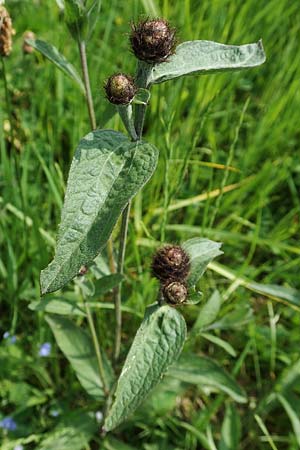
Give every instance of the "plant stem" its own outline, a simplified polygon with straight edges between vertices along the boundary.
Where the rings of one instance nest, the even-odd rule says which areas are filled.
[[[85,41],[81,41],[78,45],[79,45],[79,50],[82,69],[84,85],[85,85],[86,96],[86,100],[89,114],[91,129],[95,130],[97,126],[96,125],[95,113],[92,95],[91,93],[90,80],[87,61],[86,49],[86,45]],[[111,272],[114,273],[116,272],[115,261],[114,263],[113,246],[111,237],[108,242],[108,246],[107,246],[109,265]]]
[[[80,41],[79,44],[79,48],[81,63],[84,82],[86,94],[86,98],[88,109],[90,121],[92,129],[93,130],[97,129],[96,128],[96,124],[95,113],[91,91],[89,74],[87,61],[86,50],[86,45],[85,41]]]
[[[105,372],[100,348],[92,315],[89,307],[87,303],[85,302],[84,301],[87,315],[87,318],[92,337],[96,354],[99,372],[100,378],[102,382],[103,388],[104,393],[106,397],[109,395],[109,391],[105,376]]]
[[[125,126],[133,141],[137,141],[141,139],[142,135],[144,121],[147,105],[136,105],[135,112],[135,120],[133,125],[131,104],[129,108],[117,108]],[[114,357],[115,363],[117,362],[120,354],[122,322],[121,303],[121,294],[122,282],[113,290],[113,295],[115,307],[115,342]],[[124,262],[126,246],[130,210],[131,206],[131,202],[129,202],[123,212],[121,225],[119,251],[118,256],[117,273],[123,274],[124,270]],[[139,62],[137,71],[136,82],[138,87],[145,88],[147,87],[147,79],[152,66]]]
[[[129,218],[131,203],[129,202],[126,207],[122,214],[121,230],[120,235],[120,240],[118,258],[117,273],[124,274],[124,263],[126,246]],[[121,338],[122,321],[121,304],[121,283],[114,289],[115,315],[116,324],[115,329],[115,344],[114,355],[115,363],[118,359],[120,354]]]
[[[148,89],[148,78],[152,68],[152,65],[144,62],[140,60],[138,63],[136,77],[135,76],[137,88]],[[138,139],[141,139],[143,131],[145,115],[146,113],[147,105],[136,105],[135,112],[135,127]]]

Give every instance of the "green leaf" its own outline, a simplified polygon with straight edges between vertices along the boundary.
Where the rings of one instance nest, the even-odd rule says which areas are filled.
[[[183,347],[186,336],[186,325],[183,317],[177,310],[167,305],[160,307],[157,305],[152,305],[146,309],[145,317],[135,337],[119,378],[115,394],[115,399],[104,425],[106,431],[112,430],[132,413],[147,395],[159,382],[168,368],[178,357]]]
[[[112,274],[104,277],[100,279],[95,281],[94,284],[95,290],[93,296],[88,301],[95,300],[93,299],[98,300],[100,296],[104,295],[110,291],[120,283],[124,278],[125,277],[121,274]]]
[[[136,447],[133,447],[126,444],[116,439],[111,436],[109,436],[104,440],[103,445],[105,450],[137,450]]]
[[[187,383],[198,384],[200,388],[207,387],[213,388],[222,391],[226,393],[237,402],[241,403],[245,403],[247,400],[245,393],[230,374],[229,374],[213,360],[193,354],[188,354],[181,357],[178,363],[174,364],[168,371],[168,375]]]
[[[87,413],[77,412],[76,412],[65,417],[55,428],[52,432],[48,434],[36,448],[39,450],[51,450],[55,449],[64,450],[82,450],[83,448],[87,448],[89,442],[96,431],[97,425],[95,421]]]
[[[279,401],[285,410],[291,422],[294,432],[294,434],[297,440],[298,445],[300,446],[300,422],[299,415],[290,402],[283,396],[277,393],[277,397]]]
[[[103,390],[98,368],[96,355],[91,338],[84,330],[77,326],[71,321],[67,319],[53,315],[47,315],[46,319],[51,328],[60,349],[69,361],[73,368],[80,383],[89,395],[98,400],[104,397]],[[111,384],[112,378],[112,370],[107,359],[104,354],[102,354],[106,375],[106,379],[110,385]]]
[[[241,435],[241,425],[240,418],[237,411],[236,407],[232,404],[228,404],[226,407],[225,415],[222,426],[221,433],[221,440],[219,445],[218,450],[235,450],[239,448],[240,441]]]
[[[26,39],[26,42],[42,54],[49,60],[53,63],[63,72],[74,81],[78,84],[78,85],[84,94],[85,88],[80,76],[72,64],[68,62],[66,58],[60,53],[56,47],[44,41],[38,39],[36,40],[30,39]]]
[[[189,305],[187,304],[193,305],[197,304],[201,301],[203,294],[201,291],[196,291],[194,292],[189,292],[186,301],[183,303]]]
[[[210,41],[200,40],[195,40],[182,43],[176,48],[176,52],[164,63],[154,65],[148,76],[148,84],[159,83],[175,78],[186,75],[205,74],[210,72],[225,71],[240,70],[258,66],[264,63],[266,59],[261,40],[257,43],[237,46],[235,45],[226,45]]]
[[[220,249],[222,244],[203,238],[192,238],[181,245],[190,257],[191,267],[187,282],[188,282],[188,286],[195,286],[201,276],[202,276],[206,269],[208,264],[216,257],[224,253]]]
[[[62,287],[78,274],[81,266],[88,266],[104,247],[121,213],[131,199],[144,185],[148,181],[155,169],[158,157],[158,150],[152,145],[142,141],[134,142],[121,133],[110,130],[100,130],[89,133],[81,140],[74,156],[70,170],[54,260],[50,264],[41,274],[41,290],[43,294],[57,290]]]
[[[68,25],[72,25],[81,20],[83,16],[85,11],[85,7],[83,1],[81,0],[64,0],[65,8],[65,19]]]
[[[61,315],[75,315],[84,316],[86,315],[83,309],[75,302],[65,297],[50,296],[38,302],[31,302],[29,305],[29,309],[36,311],[42,311],[50,313],[53,313]]]
[[[229,354],[234,357],[236,357],[236,352],[232,346],[229,343],[222,339],[212,334],[206,333],[201,333],[201,337],[208,340],[209,341],[222,348]]]
[[[206,304],[204,304],[199,313],[196,321],[193,328],[192,333],[195,334],[199,333],[205,327],[210,324],[217,318],[222,302],[221,296],[216,289],[209,299]]]
[[[143,88],[139,88],[137,91],[137,92],[134,97],[132,102],[135,104],[139,104],[146,105],[149,103],[150,97],[151,95],[149,90]]]

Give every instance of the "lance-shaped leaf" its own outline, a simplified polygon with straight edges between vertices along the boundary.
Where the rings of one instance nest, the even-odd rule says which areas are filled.
[[[226,45],[210,41],[199,40],[188,41],[181,44],[176,48],[176,52],[164,63],[154,65],[148,76],[148,85],[159,83],[175,78],[186,75],[201,74],[205,74],[210,72],[225,71],[240,70],[258,66],[264,63],[266,58],[263,47],[262,42],[237,46],[235,45]]]
[[[66,58],[60,53],[56,47],[42,40],[26,39],[27,43],[38,51],[54,64],[63,72],[74,81],[75,81],[83,92],[85,92],[85,88],[80,76],[72,64],[68,62]]]
[[[121,213],[127,204],[149,179],[155,170],[158,157],[158,150],[153,146],[143,141],[133,142],[121,133],[109,130],[102,130],[89,133],[80,142],[74,156],[69,175],[54,261],[41,273],[41,288],[42,294],[60,289],[77,274],[83,265],[89,265],[105,245]]]
[[[189,287],[195,286],[201,276],[202,276],[206,269],[208,264],[216,257],[224,253],[220,249],[222,243],[215,242],[205,238],[192,238],[181,245],[190,257],[191,267],[187,282]]]
[[[152,304],[147,310],[143,321],[135,337],[119,378],[114,402],[104,424],[104,429],[107,431],[112,430],[134,411],[150,391],[161,379],[168,368],[178,357],[181,352],[186,336],[186,326],[185,321],[181,314],[175,309],[166,305],[161,307]]]
[[[182,356],[178,362],[173,365],[168,371],[168,375],[184,382],[199,385],[200,388],[208,387],[219,390],[226,393],[237,402],[244,403],[248,400],[244,391],[237,383],[233,377],[229,374],[220,366],[216,362],[211,359],[199,356],[195,354],[188,354]]]
[[[47,315],[46,319],[51,328],[60,349],[69,361],[74,370],[79,381],[82,386],[92,398],[99,399],[103,398],[103,388],[99,373],[96,355],[92,340],[88,334],[81,328],[74,324],[71,320],[55,315]],[[112,370],[109,363],[104,353],[102,355],[106,378],[108,385],[112,384]]]

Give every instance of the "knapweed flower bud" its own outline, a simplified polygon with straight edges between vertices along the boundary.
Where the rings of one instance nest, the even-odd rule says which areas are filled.
[[[151,268],[153,276],[157,278],[162,282],[171,281],[184,281],[187,276],[189,272],[190,266],[190,259],[188,255],[182,247],[174,245],[167,245],[158,250],[154,255]]]
[[[7,56],[11,53],[12,47],[12,37],[15,33],[15,31],[12,26],[12,22],[10,16],[5,7],[0,5],[0,55],[4,57]]]
[[[120,73],[111,76],[107,81],[104,87],[108,100],[112,103],[116,105],[125,105],[131,102],[137,90],[136,86],[135,86],[133,78],[127,75]]]
[[[23,43],[22,47],[24,55],[25,54],[30,54],[34,52],[34,48],[30,45],[27,43],[27,39],[35,40],[35,34],[31,31],[26,31],[23,35]]]
[[[167,282],[163,287],[162,291],[164,298],[165,299],[167,303],[169,303],[173,305],[177,305],[185,303],[188,293],[186,285],[184,283],[176,281],[170,281],[172,282]]]
[[[137,58],[148,63],[160,63],[166,60],[170,55],[174,53],[176,42],[175,34],[176,30],[170,27],[169,23],[163,19],[155,19],[153,20],[146,20],[136,24],[132,24],[131,28],[132,28],[130,39],[131,46],[134,53]]]

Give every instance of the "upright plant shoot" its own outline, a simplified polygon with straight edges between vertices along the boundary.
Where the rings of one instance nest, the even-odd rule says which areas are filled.
[[[105,247],[118,220],[122,215],[117,269],[120,277],[114,286],[117,327],[115,359],[119,356],[121,332],[121,292],[118,286],[122,279],[131,199],[141,190],[154,173],[159,155],[158,149],[142,138],[143,126],[152,86],[181,76],[228,70],[239,70],[258,66],[266,60],[261,43],[235,46],[200,40],[185,42],[176,46],[175,30],[165,19],[150,19],[132,25],[130,40],[132,51],[138,60],[135,78],[123,73],[112,74],[105,86],[106,98],[115,105],[125,125],[128,135],[112,130],[93,130],[81,139],[75,153],[69,175],[54,259],[41,274],[41,290],[44,295],[64,287],[81,272],[82,267],[89,267]],[[147,308],[143,322],[137,332],[112,396],[111,381],[101,388],[112,402],[105,419],[103,431],[113,430],[133,412],[179,356],[182,350],[187,333],[185,319],[177,307],[197,303],[201,297],[195,286],[210,262],[221,253],[220,244],[206,239],[195,238],[178,245],[165,245],[154,254],[151,270],[159,283],[156,303]],[[68,25],[73,35],[83,39],[84,28],[82,22],[86,16],[85,2],[67,0]],[[113,378],[112,370],[105,354],[101,351],[102,370],[106,381]],[[57,338],[63,331],[59,322],[53,315],[47,320]],[[68,348],[61,346],[74,368],[80,380],[84,380],[76,359],[67,355]],[[75,332],[75,325],[64,322],[64,327]],[[91,357],[91,374],[96,370]],[[91,341],[85,336],[86,343]]]

